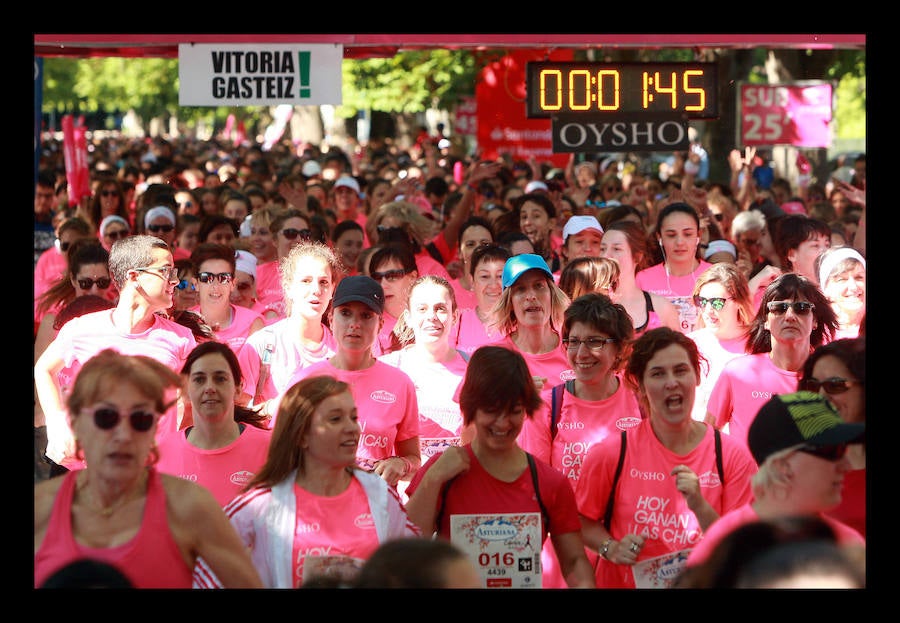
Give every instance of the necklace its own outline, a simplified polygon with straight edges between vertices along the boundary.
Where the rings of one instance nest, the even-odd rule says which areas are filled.
[[[104,518],[109,518],[117,511],[123,507],[135,497],[129,492],[119,500],[108,506],[100,506],[95,504],[93,500],[93,494],[86,494],[81,497],[81,502],[90,510],[98,514]],[[147,473],[144,469],[136,489],[139,494],[145,490],[145,486],[147,479]],[[86,473],[84,482],[76,487],[78,491],[84,491],[89,483],[89,478]]]

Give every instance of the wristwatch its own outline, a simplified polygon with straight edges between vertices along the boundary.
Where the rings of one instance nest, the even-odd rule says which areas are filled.
[[[607,538],[601,545],[598,552],[603,558],[609,560],[608,556],[608,552],[611,544],[614,540],[611,538]]]

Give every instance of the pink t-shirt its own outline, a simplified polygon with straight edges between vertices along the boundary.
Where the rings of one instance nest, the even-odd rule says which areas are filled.
[[[704,421],[706,416],[708,399],[713,387],[718,379],[726,362],[746,353],[746,336],[725,340],[719,340],[711,328],[705,327],[687,334],[696,344],[701,355],[707,359],[707,365],[701,365],[701,380],[696,392],[692,416],[695,420]]]
[[[692,567],[702,564],[707,560],[717,546],[726,535],[741,526],[753,522],[760,521],[760,517],[749,501],[734,510],[722,515],[713,523],[700,541],[695,546],[690,553],[687,560],[687,566]],[[835,532],[838,543],[842,545],[865,545],[865,540],[856,530],[826,515],[819,515]]]
[[[622,430],[638,425],[641,420],[641,414],[635,394],[620,381],[619,386],[612,396],[604,400],[592,401],[579,398],[564,390],[561,399],[556,439],[551,440],[550,421],[551,403],[547,402],[532,418],[526,418],[519,440],[520,446],[540,459],[551,464],[568,478],[574,490],[581,471],[581,466],[590,447],[611,435],[616,435]],[[543,578],[542,587],[547,588],[563,588],[567,586],[563,577],[552,545],[548,542],[544,544],[542,552]],[[586,548],[589,559],[593,567],[597,553]]]
[[[269,262],[258,264],[256,268],[257,305],[266,310],[274,311],[279,319],[285,317],[286,313],[278,260],[274,260]]]
[[[415,257],[416,261],[418,276],[429,275],[441,276],[449,282],[451,278],[445,267],[431,256],[426,250],[422,249]]]
[[[730,436],[746,446],[748,431],[760,408],[775,394],[784,394],[796,392],[799,378],[798,372],[782,370],[773,363],[769,353],[759,353],[739,356],[725,363],[718,379],[712,389],[707,404],[707,411],[715,416],[715,426],[720,429],[727,424]]]
[[[451,345],[455,348],[468,354],[472,354],[479,346],[497,342],[502,336],[497,330],[489,328],[481,322],[474,307],[466,309],[461,309],[460,320],[451,337]]]
[[[613,514],[609,531],[616,541],[630,533],[642,535],[645,540],[638,557],[639,561],[694,547],[700,541],[702,533],[698,520],[687,504],[684,496],[676,487],[676,479],[670,473],[675,465],[686,465],[699,476],[702,495],[720,515],[752,500],[750,481],[758,467],[747,449],[726,435],[721,435],[724,486],[719,477],[716,462],[714,431],[709,426],[703,440],[692,450],[684,455],[675,454],[661,443],[653,431],[650,419],[643,419],[639,425],[628,430],[626,455],[615,493]],[[590,519],[602,521],[605,511],[621,449],[620,435],[611,435],[603,441],[592,446],[584,460],[576,489],[579,512]],[[597,586],[604,588],[635,588],[631,566],[612,563],[600,557],[596,570]]]
[[[332,376],[349,384],[358,411],[361,433],[357,454],[357,464],[363,469],[372,470],[378,461],[397,455],[396,443],[418,437],[419,431],[418,425],[419,413],[415,385],[406,373],[397,368],[377,360],[372,367],[354,371],[340,370],[333,366],[329,359],[300,369],[292,377],[287,387],[306,377],[323,374]]]
[[[327,359],[334,355],[336,342],[329,328],[323,324],[323,339],[313,350],[300,343],[300,330],[295,319],[284,318],[248,336],[238,355],[246,392],[254,395],[253,404],[258,404],[283,394],[289,386],[288,382],[292,374],[299,369]]]
[[[40,255],[34,269],[34,298],[36,302],[38,297],[49,289],[52,284],[67,272],[67,259],[66,255],[57,249],[56,246],[52,246]],[[36,315],[35,317],[36,322],[40,320]]]
[[[477,299],[473,291],[465,289],[458,279],[452,279],[450,283],[454,291],[458,309],[462,310],[469,309],[474,309],[477,305]]]
[[[699,265],[692,273],[682,276],[672,276],[668,275],[664,262],[649,267],[638,272],[635,278],[636,285],[641,289],[667,298],[675,305],[679,312],[681,332],[687,334],[694,330],[699,316],[699,311],[694,305],[692,295],[696,279],[712,264],[700,259]]]
[[[70,368],[71,379],[60,379],[60,388],[66,387],[84,363],[102,350],[109,348],[126,355],[146,355],[179,373],[187,357],[196,345],[195,337],[189,328],[158,314],[154,314],[154,324],[148,329],[139,333],[127,333],[120,330],[113,324],[112,317],[113,310],[102,310],[73,318],[60,329],[55,341],[63,358],[63,368]],[[162,417],[158,425],[159,433],[177,429],[177,407],[173,405]]]
[[[192,588],[191,569],[186,565],[170,528],[167,513],[166,494],[158,471],[150,467],[148,476],[146,500],[138,533],[122,545],[106,548],[96,548],[80,544],[75,538],[72,528],[72,507],[78,470],[67,473],[54,501],[44,540],[35,555],[34,566],[34,586],[38,587],[54,573],[66,565],[80,559],[91,558],[114,565],[126,575],[135,588]]]
[[[378,357],[391,352],[393,341],[392,333],[398,319],[386,311],[383,311],[383,322],[382,327],[378,334],[376,342],[373,344],[372,351],[373,356]]]
[[[294,489],[296,500],[296,526],[293,540],[292,571],[295,588],[299,588],[303,582],[305,569],[309,577],[336,574],[348,581],[352,580],[355,575],[380,544],[366,493],[358,480],[352,477],[349,487],[343,493],[330,497],[316,495],[295,484]]]
[[[461,434],[463,427],[463,419],[459,405],[454,399],[455,393],[463,380],[468,363],[457,353],[454,359],[448,363],[424,362],[408,353],[411,347],[407,348],[381,356],[379,360],[403,371],[413,380],[417,396],[420,450],[422,464],[433,455],[441,453],[448,447],[461,445]]]
[[[264,320],[261,314],[251,309],[241,306],[230,304],[233,316],[231,324],[226,328],[214,330],[215,339],[220,342],[227,343],[234,353],[237,355],[250,333],[251,324],[258,319]],[[196,312],[202,316],[200,305],[190,308],[190,311]]]
[[[160,438],[157,443],[160,457],[155,467],[162,473],[174,475],[201,485],[210,490],[219,503],[223,507],[234,498],[265,463],[272,431],[244,425],[244,429],[234,441],[226,446],[214,449],[203,449],[193,445],[187,439],[187,430],[170,432]]]

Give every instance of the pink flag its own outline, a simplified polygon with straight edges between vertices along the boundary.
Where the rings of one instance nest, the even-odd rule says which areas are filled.
[[[62,119],[62,126],[64,138],[64,156],[68,189],[68,200],[70,207],[78,204],[82,198],[91,196],[89,171],[87,161],[87,150],[83,117],[79,119],[79,124],[75,125],[72,115],[65,115]]]

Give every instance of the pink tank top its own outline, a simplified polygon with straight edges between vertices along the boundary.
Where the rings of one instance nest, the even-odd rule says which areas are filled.
[[[192,569],[186,565],[169,527],[167,519],[165,492],[158,472],[152,467],[149,471],[148,486],[143,519],[138,533],[128,542],[112,548],[95,548],[79,544],[72,533],[72,522],[71,511],[78,471],[71,471],[65,475],[65,479],[56,496],[44,540],[35,557],[35,587],[39,586],[53,573],[73,561],[84,558],[91,558],[114,565],[127,576],[135,588],[192,588]]]

